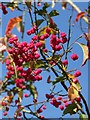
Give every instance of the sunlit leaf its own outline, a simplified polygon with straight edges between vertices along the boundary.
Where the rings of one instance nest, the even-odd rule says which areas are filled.
[[[9,91],[8,93],[7,100],[10,104],[11,103],[13,99],[13,96],[11,92]]]
[[[54,0],[52,0],[52,8],[54,8],[55,4]]]
[[[76,42],[82,49],[83,51],[83,61],[81,66],[85,65],[86,62],[88,58],[88,48],[85,44]]]
[[[77,21],[86,14],[85,12],[81,12],[77,14],[79,15],[76,16],[76,21]]]
[[[68,96],[70,100],[72,100],[79,96],[79,93],[76,87],[72,85],[68,88]]]
[[[19,3],[19,2],[23,2],[23,0],[10,0],[10,2]]]
[[[51,17],[59,15],[59,12],[57,10],[53,10],[49,13],[50,17]]]
[[[76,84],[75,85],[79,92],[82,88],[79,82]]]
[[[20,17],[11,18],[8,23],[6,29],[6,33],[5,31],[6,35],[10,33],[12,29],[16,26],[17,23],[22,21],[22,16],[18,16]]]
[[[47,26],[46,26],[42,28],[41,27],[39,34],[40,35],[42,35],[46,33]]]
[[[2,52],[6,50],[6,46],[4,44],[0,43],[0,52]]]
[[[46,33],[46,28],[47,30],[48,26],[44,26],[46,27],[41,28],[39,34],[40,35],[42,35]],[[58,32],[52,28],[50,28],[51,32],[50,30],[50,34],[56,34]]]
[[[67,73],[67,74],[69,78],[70,79],[74,79],[76,77],[72,74]]]

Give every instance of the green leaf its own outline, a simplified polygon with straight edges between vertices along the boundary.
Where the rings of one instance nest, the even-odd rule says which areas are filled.
[[[86,120],[84,119],[88,118],[88,116],[84,114],[80,114],[79,118],[81,119],[79,120]]]
[[[42,28],[41,27],[39,34],[40,35],[42,35],[46,33],[47,26],[46,26]]]
[[[50,7],[50,3],[49,5],[47,2],[45,2],[43,8],[44,10],[49,7]]]
[[[74,102],[74,103],[68,105],[64,111],[63,112],[63,116],[67,114],[71,114],[69,115],[75,114],[78,110],[78,108],[77,103]]]
[[[35,68],[47,68],[48,67],[45,62],[41,60],[37,60],[35,66]]]
[[[42,35],[46,33],[46,28],[47,30],[48,26],[44,26],[46,27],[41,28],[39,34],[40,35]],[[55,30],[56,29],[50,28],[51,30],[50,34],[57,34],[59,32]]]
[[[56,78],[52,83],[54,85],[59,82],[62,82],[66,79],[62,76],[60,76]]]
[[[82,88],[79,82],[76,84],[76,85],[78,89],[79,90],[83,89]]]
[[[59,15],[59,12],[57,10],[53,10],[49,13],[50,17],[51,17]]]
[[[41,24],[44,20],[42,19],[37,19],[39,20],[35,21],[35,24],[37,21],[37,26],[40,26]]]
[[[29,68],[30,67],[30,63],[28,62],[24,62],[23,65],[24,68]]]
[[[56,29],[51,28],[51,34],[55,34],[59,32],[55,30]]]

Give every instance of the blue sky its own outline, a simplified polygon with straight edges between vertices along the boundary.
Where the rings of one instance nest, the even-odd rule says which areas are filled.
[[[80,77],[79,78],[82,88],[82,92],[87,101],[88,101],[88,63],[87,61],[86,65],[81,68],[80,66],[81,66],[83,58],[83,53],[80,47],[76,43],[73,47],[73,49],[72,53],[77,53],[79,56],[79,60],[75,62],[73,62],[70,58],[71,52],[68,56],[69,62],[69,68],[68,68],[69,70],[74,68],[78,68],[78,71],[79,69],[82,73],[82,76]],[[70,10],[62,10],[61,5],[60,3],[57,3],[53,9],[57,9],[59,11],[60,15],[60,16],[55,17],[54,19],[60,29],[60,31],[63,31],[67,33],[68,35],[68,20],[71,13]],[[46,82],[48,75],[51,74],[51,79],[54,80],[55,78],[54,74],[52,72],[48,73],[44,72],[43,74],[42,72],[43,80],[43,81],[35,83],[35,84],[38,88],[38,92],[40,93],[39,98],[40,101],[44,100],[45,98],[44,94],[47,93],[48,93],[50,85],[47,85]],[[8,14],[6,15],[2,15],[2,36],[4,36],[6,27],[7,24],[9,19],[12,17],[12,18],[18,16],[22,15],[22,12],[15,11],[14,13],[9,10],[8,8]],[[47,104],[47,110],[42,113],[44,115],[49,118],[57,118],[61,116],[62,114],[62,113],[59,109],[53,108],[55,107],[49,104]],[[71,44],[81,33],[82,35],[81,29],[80,31],[79,23],[76,23],[74,27],[72,27],[72,33]],[[75,4],[78,5],[83,12],[88,7],[88,3],[84,2],[78,2]],[[29,19],[29,14],[26,14],[26,19],[25,23],[26,21],[25,31],[31,28],[31,25]],[[13,30],[13,33],[16,33],[19,37],[19,38],[21,37],[21,33],[18,33],[15,27]],[[73,14],[72,22],[76,21],[75,20],[75,18],[77,14],[78,13],[74,11]],[[78,41],[78,42],[85,43],[86,45],[86,40],[83,38]],[[2,69],[2,74],[4,74],[6,70],[5,65],[4,65]],[[30,41],[30,38],[26,35],[25,34],[25,39],[27,42]],[[62,90],[63,88],[59,85],[58,84],[56,90]],[[87,25],[83,20],[83,27],[87,27]],[[70,116],[76,118],[78,116],[76,115],[72,115],[74,116]],[[27,104],[29,101],[29,99],[27,99],[24,103],[24,105],[27,100]],[[50,12],[52,8],[49,8],[48,11],[50,10]],[[64,117],[71,117],[68,115],[66,116]],[[12,115],[10,111],[10,116],[12,116]],[[69,8],[70,8],[69,4],[68,7]],[[11,108],[12,110],[13,112],[13,108]],[[48,44],[48,40],[47,43]],[[48,47],[48,45],[46,46]],[[4,77],[3,75],[2,77]]]

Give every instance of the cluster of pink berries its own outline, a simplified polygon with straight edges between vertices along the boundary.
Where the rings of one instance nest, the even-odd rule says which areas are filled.
[[[33,36],[32,40],[34,41],[38,40],[42,40],[42,41],[46,39],[50,36],[51,30],[49,27],[47,28],[46,29],[46,33],[44,35],[38,36],[37,35]],[[35,25],[34,27],[27,31],[27,34],[30,35],[35,33],[37,28]]]
[[[2,4],[0,4],[0,8],[2,9],[3,13],[3,14],[7,14],[9,12],[6,10],[6,6]]]
[[[59,44],[62,43],[63,44],[67,42],[66,34],[63,32],[61,34],[60,32],[60,37],[62,38],[57,38],[57,36],[53,34],[51,35],[50,44],[50,45],[54,51],[58,51],[62,49],[62,46]]]
[[[64,100],[62,96],[58,96],[58,98],[55,98],[54,95],[46,94],[46,98],[49,99],[50,99],[50,104],[51,104],[57,108],[61,108],[59,109],[63,110],[65,109],[63,108],[68,106],[70,101],[69,101],[65,99]],[[64,105],[61,104],[65,103],[64,104]]]
[[[3,114],[5,116],[7,116],[9,109],[9,107],[7,107],[7,102],[3,101],[0,103],[4,108],[5,106],[5,110]]]
[[[54,107],[59,108],[61,109],[59,110],[64,110],[66,106],[67,107],[69,106],[67,105],[74,103],[76,100],[79,104],[81,101],[81,97],[79,96],[75,99],[70,101],[70,100],[65,99],[61,96],[58,96],[58,98],[55,98],[54,95],[46,94],[46,98],[50,100],[50,105],[51,103]]]
[[[9,41],[10,44],[12,44],[12,48],[8,50],[8,51],[10,55],[13,60],[12,62],[8,59],[9,60],[6,60],[7,69],[8,71],[6,77],[7,79],[11,79],[12,76],[15,75],[15,68],[14,68],[12,63],[13,61],[14,62],[16,66],[16,70],[18,75],[18,78],[15,79],[16,86],[24,89],[25,87],[25,81],[29,80],[36,81],[36,80],[38,81],[42,80],[42,76],[38,75],[43,71],[41,69],[37,69],[33,70],[35,69],[31,67],[30,68],[24,69],[23,64],[24,64],[31,61],[37,60],[40,56],[40,54],[38,54],[37,49],[38,48],[34,42],[33,39],[30,43],[24,42],[19,42],[17,37],[13,37],[15,38],[10,38]]]

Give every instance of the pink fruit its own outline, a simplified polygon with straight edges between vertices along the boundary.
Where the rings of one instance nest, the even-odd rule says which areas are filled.
[[[58,100],[62,100],[62,96],[58,96]]]
[[[74,54],[71,55],[71,59],[75,60],[74,61],[78,59],[78,55],[74,53]]]
[[[61,105],[58,107],[62,110],[64,110],[64,106],[62,105]]]
[[[70,104],[67,102],[64,104],[65,106],[66,107]]]
[[[42,109],[46,110],[46,106],[44,105],[43,104]]]
[[[29,95],[28,94],[24,94],[24,97],[29,97]]]
[[[79,95],[76,99],[76,101],[80,103],[81,101],[81,97]]]
[[[37,113],[40,113],[44,111],[42,110],[41,108],[37,110]]]
[[[82,73],[78,70],[77,70],[74,75],[75,77],[79,77],[81,74]]]
[[[61,37],[64,38],[66,37],[66,33],[65,32],[61,32]]]
[[[63,60],[62,63],[64,65],[68,65],[68,60]]]
[[[76,85],[79,81],[77,78],[74,78],[73,81]]]
[[[5,116],[7,116],[7,112],[6,111],[2,114]]]
[[[47,34],[48,33],[49,34],[51,30],[49,27],[46,29]]]
[[[55,48],[56,51],[58,51],[62,49],[62,46],[58,45],[56,45]]]
[[[41,42],[37,42],[36,45],[37,48],[39,48],[43,46],[43,43]]]

